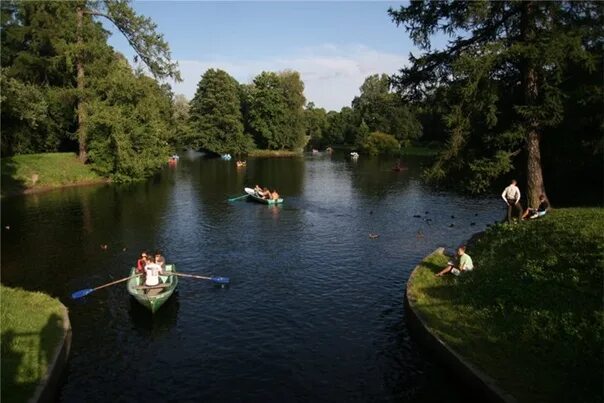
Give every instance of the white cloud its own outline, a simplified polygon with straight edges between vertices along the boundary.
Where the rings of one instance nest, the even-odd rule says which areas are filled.
[[[173,84],[174,93],[183,93],[189,100],[193,97],[200,79],[207,69],[218,68],[226,71],[242,83],[250,83],[256,75],[264,71],[281,71],[287,69],[299,71],[305,84],[305,95],[308,101],[314,102],[317,107],[322,107],[328,110],[339,110],[344,106],[349,106],[353,98],[359,94],[359,88],[367,76],[380,73],[393,74],[407,63],[407,56],[377,51],[362,45],[353,45],[337,47],[331,44],[325,44],[320,46],[301,49],[292,55],[263,59],[233,60],[225,57],[213,56],[206,61],[188,60],[178,60],[184,82]]]

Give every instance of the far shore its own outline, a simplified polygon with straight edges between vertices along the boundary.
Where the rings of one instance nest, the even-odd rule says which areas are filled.
[[[29,187],[24,189],[18,189],[7,191],[6,192],[2,191],[1,198],[43,193],[54,190],[59,189],[75,187],[81,187],[98,185],[111,183],[111,179],[107,178],[101,178],[97,180],[87,180],[76,182],[62,184],[56,185],[50,185]]]
[[[248,157],[293,157],[300,156],[304,153],[302,151],[282,150],[271,150],[260,149],[256,150],[252,150],[247,153]]]

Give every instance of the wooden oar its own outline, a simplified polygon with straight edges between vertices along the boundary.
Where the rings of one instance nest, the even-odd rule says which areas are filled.
[[[229,202],[235,201],[243,198],[248,197],[248,194],[244,194],[246,195],[241,195],[243,196],[228,199]]]
[[[135,278],[141,275],[142,274],[138,274],[136,275],[117,280],[91,289],[83,289],[75,292],[71,294],[72,299],[77,299],[85,296],[97,290],[119,283]]]
[[[211,277],[196,275],[188,274],[177,272],[176,273],[170,272],[165,272],[161,274],[168,275],[173,275],[185,277],[196,278],[200,279],[209,280],[217,284],[229,284],[231,280],[227,277],[221,277],[217,276],[215,277]]]

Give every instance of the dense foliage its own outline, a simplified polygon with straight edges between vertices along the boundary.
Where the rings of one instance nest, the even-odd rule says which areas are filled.
[[[303,93],[304,87],[298,72],[290,71],[285,71],[279,73],[263,72],[254,79],[246,100],[248,110],[249,126],[259,148],[276,149],[295,149],[302,148],[306,144],[304,114],[305,97]]]
[[[414,41],[425,53],[418,57],[411,56],[411,66],[401,69],[401,74],[395,78],[397,88],[404,97],[424,105],[435,100],[449,132],[447,147],[428,175],[436,181],[455,179],[471,192],[485,191],[495,179],[515,169],[525,173],[529,202],[534,205],[540,193],[545,193],[541,161],[555,158],[554,150],[561,151],[562,138],[573,138],[574,160],[580,161],[586,157],[591,161],[601,160],[602,121],[601,94],[602,49],[604,20],[602,6],[595,2],[415,2],[389,12],[394,21],[406,29]],[[431,48],[430,38],[439,31],[452,38],[444,49]],[[554,134],[567,119],[581,122],[581,127],[570,128],[573,134]],[[527,161],[526,168],[520,169],[520,157]],[[587,108],[579,112],[573,105],[581,104]],[[542,148],[548,152],[542,157]]]
[[[366,136],[362,141],[360,145],[365,153],[372,155],[397,155],[400,150],[400,144],[394,136],[382,132],[376,131]]]
[[[126,1],[106,1],[54,2],[50,1],[30,2],[3,1],[1,5],[1,62],[2,156],[27,153],[62,151],[77,151],[83,161],[88,160],[98,172],[118,180],[127,180],[141,178],[153,172],[167,157],[175,140],[173,102],[169,88],[146,76],[141,70],[133,71],[127,61],[107,44],[107,34],[97,18],[109,19],[124,33],[151,73],[158,77],[178,77],[176,65],[170,61],[167,45],[151,21],[134,13]]]
[[[456,350],[497,380],[506,391],[510,392],[520,401],[602,401],[601,381],[604,374],[603,348],[604,344],[604,311],[602,305],[604,273],[604,215],[602,209],[559,209],[540,219],[513,225],[505,224],[495,226],[484,233],[467,251],[474,261],[475,270],[460,276],[435,277],[434,273],[446,265],[447,258],[441,255],[424,265],[414,275],[410,293],[416,301],[416,306],[426,318],[433,329]]]
[[[197,148],[201,148],[216,153],[232,153],[237,154],[249,151],[253,146],[253,142],[250,136],[244,134],[241,109],[241,104],[238,85],[237,81],[225,72],[221,70],[210,69],[203,74],[195,95],[190,105],[189,117],[193,139],[192,144]]]

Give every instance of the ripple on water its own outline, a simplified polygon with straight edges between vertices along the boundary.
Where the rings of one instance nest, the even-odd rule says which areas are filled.
[[[444,192],[435,192],[417,182],[412,161],[408,173],[393,175],[388,161],[360,160],[355,164],[340,158],[249,159],[245,173],[237,172],[225,161],[203,160],[193,154],[183,155],[176,170],[166,172],[145,184],[74,189],[2,201],[2,222],[12,226],[2,237],[2,279],[5,284],[46,291],[61,298],[68,305],[74,331],[71,362],[60,399],[67,402],[100,401],[394,401],[405,400],[437,388],[452,390],[445,380],[433,377],[435,369],[417,349],[405,325],[402,301],[405,283],[413,266],[436,247],[445,245],[449,250],[501,215],[499,199],[468,199]],[[69,293],[126,276],[140,250],[160,248],[181,272],[231,277],[231,286],[222,288],[203,280],[180,278],[178,290],[154,317],[130,298],[123,284],[103,289],[79,301],[69,300]],[[246,185],[258,183],[277,187],[285,198],[284,206],[270,207],[244,201],[226,202]],[[380,235],[370,240],[369,233]]]

